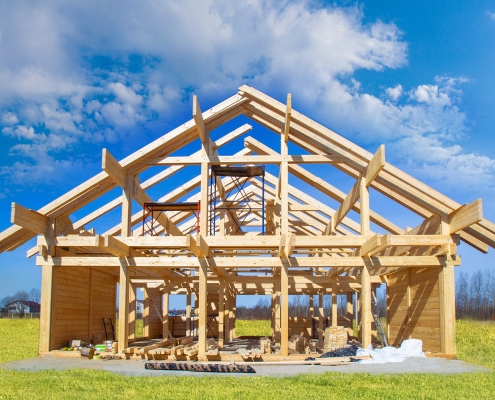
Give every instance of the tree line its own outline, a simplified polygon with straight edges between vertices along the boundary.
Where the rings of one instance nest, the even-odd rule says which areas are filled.
[[[479,270],[470,274],[462,272],[456,280],[456,318],[470,318],[480,320],[495,320],[495,273],[490,270]]]
[[[35,288],[34,288],[29,291],[23,290],[19,290],[12,295],[7,295],[0,299],[0,308],[6,308],[7,305],[16,301],[31,301],[39,303],[40,301],[40,290]]]

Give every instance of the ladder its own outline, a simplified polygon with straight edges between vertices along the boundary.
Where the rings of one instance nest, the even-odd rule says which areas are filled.
[[[112,335],[110,339],[113,340],[115,340],[115,335],[114,326],[112,320],[112,318],[109,318],[109,323],[108,321],[107,323],[105,318],[102,318],[103,326],[104,326],[105,338],[107,340],[109,340],[109,332],[107,332],[107,324],[110,326]]]
[[[372,295],[371,299],[372,305],[372,312],[374,320],[377,330],[377,335],[383,347],[388,347],[388,342],[381,321],[380,317],[378,315],[378,303],[374,291],[372,291]]]

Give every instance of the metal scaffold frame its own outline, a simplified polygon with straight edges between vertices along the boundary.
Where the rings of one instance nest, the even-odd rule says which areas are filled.
[[[264,235],[265,231],[265,167],[261,165],[259,166],[212,166],[211,170],[209,190],[209,227],[211,236],[215,236],[217,227],[216,222],[217,217],[223,212],[227,213],[235,224],[235,231],[230,233],[234,235],[243,235],[242,224],[253,210],[261,210],[261,234]],[[261,177],[262,182],[261,207],[253,207],[252,203],[255,203],[245,191],[249,178]],[[223,185],[222,191],[219,191],[217,178],[223,178],[230,177],[233,184],[227,191]],[[219,192],[224,194],[219,196]]]
[[[196,223],[195,227],[196,233],[199,233],[200,202],[163,202],[161,203],[144,203],[143,210],[142,236],[146,235],[157,236],[160,234],[157,229],[160,224],[156,222],[156,221],[161,213],[169,211],[184,212],[192,212],[196,218]]]

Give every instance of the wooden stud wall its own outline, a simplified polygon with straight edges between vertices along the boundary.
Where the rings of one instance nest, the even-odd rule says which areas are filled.
[[[399,346],[403,340],[411,338],[423,340],[423,351],[441,352],[440,333],[439,278],[440,268],[429,268],[425,269],[411,268],[389,275],[387,286],[387,323],[389,344],[393,346]]]
[[[50,351],[67,345],[68,341],[74,339],[92,340],[94,336],[105,338],[102,318],[111,319],[115,325],[116,306],[116,284],[114,276],[94,269],[84,268],[74,268],[56,267],[53,271],[53,301],[50,346]]]

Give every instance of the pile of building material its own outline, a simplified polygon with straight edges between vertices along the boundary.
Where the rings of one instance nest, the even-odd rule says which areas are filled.
[[[267,337],[265,337],[260,339],[260,350],[261,354],[270,354],[272,353],[271,344],[271,339]]]
[[[175,359],[179,356],[187,357],[185,358],[189,359],[198,355],[198,350],[197,345],[193,344],[193,337],[186,337],[188,336],[174,339],[165,339],[149,345],[141,347],[130,347],[122,351],[128,359],[134,356],[140,357],[143,359],[156,360],[171,359]]]
[[[345,347],[347,344],[348,338],[347,329],[342,326],[332,326],[325,329],[324,336],[324,352],[328,352]]]
[[[303,354],[307,353],[306,348],[308,346],[308,342],[305,337],[304,337],[300,335],[292,335],[289,340],[289,351],[295,353]]]

